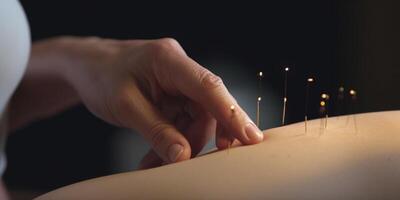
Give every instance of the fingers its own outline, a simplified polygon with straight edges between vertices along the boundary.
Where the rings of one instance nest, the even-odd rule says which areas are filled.
[[[262,132],[257,128],[247,115],[236,102],[227,89],[220,78],[198,64],[187,56],[177,53],[173,53],[173,45],[160,45],[160,47],[165,49],[159,53],[154,72],[161,85],[166,87],[170,90],[176,90],[196,102],[200,104],[215,117],[224,128],[226,132],[232,135],[244,144],[252,144],[260,142],[263,140]],[[230,110],[231,104],[235,106],[235,113]]]
[[[216,135],[216,147],[221,150],[224,149],[229,148],[233,142],[234,139],[232,135],[226,134],[222,125],[221,124],[217,124]]]
[[[186,138],[189,142],[191,147],[191,157],[195,157],[204,147],[211,137],[214,136],[216,128],[216,120],[209,114],[211,113],[206,112],[202,106],[194,102],[186,103],[185,109],[184,109],[187,114],[185,116],[181,117],[178,116],[178,122],[175,123],[176,127],[184,133]],[[163,162],[155,152],[151,150],[144,157],[139,165],[139,169],[144,169],[156,167],[161,166]],[[185,127],[181,129],[178,128]]]
[[[116,90],[118,90],[116,96],[117,100],[114,101],[112,109],[114,116],[118,117],[119,123],[126,127],[137,129],[150,144],[159,157],[168,163],[171,163],[189,159],[191,155],[191,149],[189,143],[181,133],[168,121],[162,116],[158,109],[153,106],[141,92],[133,81],[129,81],[119,85],[123,85]]]
[[[196,103],[192,102],[189,106],[189,110],[188,112],[193,120],[192,121],[189,126],[185,131],[186,138],[187,138],[191,146],[192,153],[192,157],[195,157],[204,147],[207,143],[211,137],[215,135],[216,127],[216,121],[209,112],[208,112],[200,105]]]

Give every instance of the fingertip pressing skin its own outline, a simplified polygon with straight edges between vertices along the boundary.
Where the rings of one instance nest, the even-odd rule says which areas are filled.
[[[180,144],[172,144],[168,149],[168,151],[169,163],[173,163],[182,161],[187,160],[189,160],[191,157],[191,150],[190,146],[186,146],[186,147]]]
[[[159,130],[158,136],[154,136],[157,137],[152,139],[153,143],[153,147],[159,156],[163,159],[165,163],[173,163],[190,159],[191,157],[191,146],[183,134],[172,125],[163,126],[163,124]]]
[[[259,129],[254,123],[248,123],[245,128],[245,131],[248,138],[251,143],[258,143],[262,141],[264,136],[262,132]]]
[[[168,157],[170,162],[175,162],[179,160],[182,156],[181,156],[184,151],[184,147],[180,144],[173,144],[169,146],[168,151]]]
[[[226,134],[231,134],[236,138],[243,144],[255,144],[261,142],[263,139],[263,134],[240,106],[236,104],[235,108],[235,112],[231,113],[230,122],[227,127],[224,128],[225,132],[229,132]]]

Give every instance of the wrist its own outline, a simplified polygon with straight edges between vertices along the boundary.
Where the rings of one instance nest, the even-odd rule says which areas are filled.
[[[109,48],[105,44],[105,40],[100,38],[94,37],[76,37],[65,36],[53,39],[53,44],[50,44],[51,48],[49,49],[54,49],[53,52],[55,54],[50,56],[54,59],[54,64],[58,66],[53,69],[54,74],[55,74],[66,81],[76,89],[78,90],[80,84],[86,85],[87,81],[91,80],[93,76],[96,76],[96,67],[101,63],[105,63],[109,60],[110,54]]]
[[[31,81],[40,82],[45,81],[53,83],[54,81],[60,87],[64,90],[72,92],[68,92],[74,99],[78,99],[78,95],[74,91],[75,89],[71,81],[68,76],[71,66],[74,66],[78,64],[73,57],[71,48],[67,44],[71,41],[77,40],[77,38],[67,37],[56,37],[54,38],[48,39],[36,42],[32,45],[32,49],[28,67],[25,76],[25,81],[33,82]]]
[[[67,76],[66,75],[70,66],[74,64],[71,58],[70,51],[66,41],[71,39],[67,37],[58,37],[39,41],[34,43],[32,47],[32,51],[27,72],[27,75],[35,77],[38,75],[66,80]]]
[[[33,43],[28,67],[24,76],[10,103],[10,127],[13,128],[19,127],[35,120],[51,116],[79,103],[81,99],[74,85],[68,79],[67,73],[69,67],[74,65],[71,58],[69,47],[63,44],[65,38],[55,38]]]

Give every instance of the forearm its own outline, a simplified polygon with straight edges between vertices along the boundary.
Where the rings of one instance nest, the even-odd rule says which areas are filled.
[[[62,69],[74,63],[69,63],[67,56],[64,54],[62,46],[59,45],[57,39],[52,39],[39,42],[33,44],[30,58],[26,72],[24,77],[13,97],[10,103],[10,121],[9,119],[11,129],[15,129],[36,120],[46,118],[58,113],[80,102],[77,94],[64,77]]]

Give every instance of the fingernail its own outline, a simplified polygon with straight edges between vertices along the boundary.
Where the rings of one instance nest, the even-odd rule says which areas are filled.
[[[246,125],[245,130],[247,137],[252,141],[262,141],[263,139],[263,134],[254,123],[250,123]]]
[[[174,144],[170,146],[168,150],[168,156],[170,161],[172,162],[176,162],[176,161],[182,153],[183,151],[184,150],[182,145],[178,144]]]

